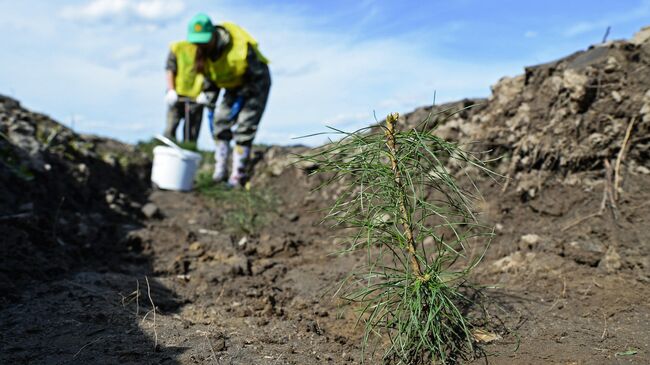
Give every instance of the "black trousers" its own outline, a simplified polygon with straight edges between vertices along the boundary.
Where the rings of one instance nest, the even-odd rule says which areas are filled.
[[[164,135],[169,138],[176,139],[176,131],[182,119],[184,121],[182,134],[184,142],[195,142],[198,140],[203,114],[203,105],[190,101],[180,101],[168,108],[167,117],[167,123]]]

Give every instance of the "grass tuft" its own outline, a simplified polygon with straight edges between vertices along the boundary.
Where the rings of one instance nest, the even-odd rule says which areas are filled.
[[[271,220],[272,214],[276,213],[276,208],[278,205],[277,197],[269,190],[260,188],[252,189],[248,187],[244,189],[236,189],[228,188],[225,183],[216,183],[212,180],[211,171],[203,170],[198,173],[195,185],[195,190],[200,194],[211,199],[221,206],[223,213],[221,217],[222,222],[227,231],[231,233],[252,235],[256,234]]]

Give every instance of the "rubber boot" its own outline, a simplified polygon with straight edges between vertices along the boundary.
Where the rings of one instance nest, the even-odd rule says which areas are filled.
[[[246,177],[246,166],[248,159],[250,155],[251,147],[247,146],[240,145],[236,145],[234,149],[232,163],[232,169],[230,177],[228,181],[228,185],[232,187],[241,187]]]
[[[218,182],[222,182],[226,181],[227,176],[227,161],[229,153],[230,148],[229,141],[218,140],[216,141],[215,158],[215,165],[214,172],[212,177],[213,181]]]

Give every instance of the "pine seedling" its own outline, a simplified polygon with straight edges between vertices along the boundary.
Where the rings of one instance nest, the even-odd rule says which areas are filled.
[[[309,156],[302,157],[320,166],[315,172],[328,177],[320,189],[336,186],[341,193],[328,211],[327,218],[335,226],[352,233],[344,252],[365,250],[367,259],[364,269],[351,272],[342,286],[342,296],[359,307],[359,323],[364,326],[363,348],[365,358],[370,343],[385,344],[384,361],[400,364],[450,363],[473,352],[474,343],[470,323],[465,310],[473,303],[464,295],[469,273],[481,260],[492,230],[478,223],[472,208],[472,202],[476,196],[458,186],[448,166],[469,167],[482,172],[491,173],[480,160],[457,145],[434,135],[428,117],[419,128],[401,131],[396,126],[399,114],[389,114],[384,124],[349,133],[334,129],[342,138],[325,146]],[[470,243],[485,243],[478,251],[470,249]]]

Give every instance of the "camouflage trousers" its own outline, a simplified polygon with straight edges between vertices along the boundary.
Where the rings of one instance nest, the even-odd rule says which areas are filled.
[[[176,139],[176,132],[181,120],[184,120],[182,133],[184,142],[195,142],[198,140],[203,114],[203,105],[192,102],[179,101],[174,105],[168,108],[167,117],[167,124],[164,134],[166,137]]]
[[[217,111],[215,112],[214,121],[214,140],[230,141],[234,138],[236,144],[244,146],[251,146],[254,139],[263,113],[265,109],[269,94],[271,83],[270,74],[267,67],[265,74],[252,85],[245,85],[245,87],[234,89],[226,89]]]

